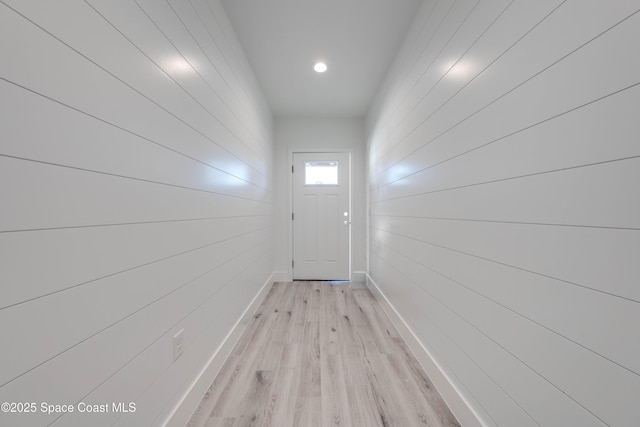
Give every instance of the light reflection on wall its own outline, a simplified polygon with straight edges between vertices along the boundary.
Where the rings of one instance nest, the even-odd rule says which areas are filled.
[[[162,67],[167,73],[172,74],[190,74],[195,72],[194,68],[191,65],[184,57],[180,56],[172,56],[167,58],[162,61]]]
[[[402,185],[402,179],[412,172],[407,166],[402,164],[403,163],[399,163],[394,165],[386,171],[385,176],[385,182],[390,183],[390,185]]]
[[[229,175],[228,175],[225,181],[226,185],[230,187],[242,187],[250,184],[245,180]]]
[[[377,246],[386,244],[388,240],[387,235],[388,237],[386,230],[388,226],[385,221],[381,220],[379,216],[377,219],[376,217],[376,222],[374,230],[373,229],[374,239],[371,241]]]
[[[453,78],[459,80],[467,80],[472,77],[475,69],[473,62],[468,60],[461,60],[457,61],[449,61],[444,68],[445,73],[447,78]]]
[[[221,177],[220,173],[211,174],[210,179],[210,183],[216,186],[221,186],[229,188],[236,188],[248,186],[251,178],[249,167],[245,163],[237,162],[224,164],[224,170],[226,173]]]

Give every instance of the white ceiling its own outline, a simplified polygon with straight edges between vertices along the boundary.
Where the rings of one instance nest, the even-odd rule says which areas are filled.
[[[405,36],[422,0],[221,0],[275,116],[364,117]],[[325,61],[329,68],[323,75],[313,71],[313,64],[319,60]]]

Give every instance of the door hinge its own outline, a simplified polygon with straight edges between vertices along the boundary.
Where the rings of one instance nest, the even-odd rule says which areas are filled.
[[[294,219],[294,214],[292,211],[292,222]]]
[[[294,172],[294,167],[293,164],[291,169],[293,174]]]
[[[292,268],[294,268],[294,260],[292,260]]]

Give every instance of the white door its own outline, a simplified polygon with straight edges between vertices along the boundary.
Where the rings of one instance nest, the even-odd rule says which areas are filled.
[[[293,278],[300,280],[350,280],[350,153],[293,153],[293,211],[292,215],[293,227]]]

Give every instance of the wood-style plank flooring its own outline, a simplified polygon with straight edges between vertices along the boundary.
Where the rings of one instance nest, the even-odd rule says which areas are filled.
[[[188,427],[287,426],[459,426],[427,376],[368,289],[352,289],[347,283],[315,282],[275,283],[189,422]]]

